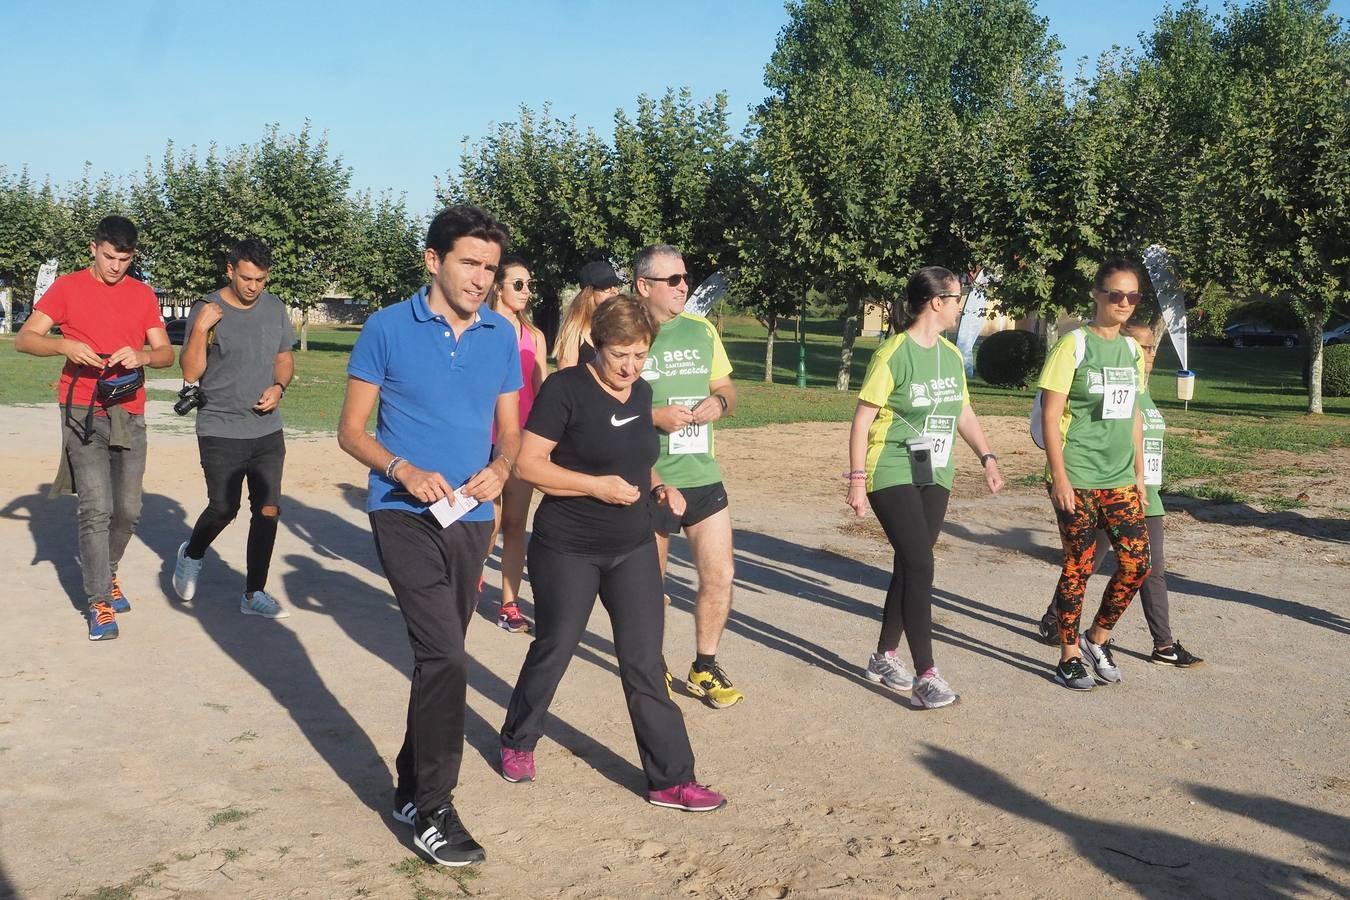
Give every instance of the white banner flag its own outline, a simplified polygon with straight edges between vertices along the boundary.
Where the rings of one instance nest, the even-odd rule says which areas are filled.
[[[729,283],[722,271],[714,273],[701,283],[688,298],[685,311],[691,314],[706,317],[708,314],[729,288]]]
[[[1156,293],[1167,332],[1171,339],[1182,370],[1189,370],[1188,359],[1187,320],[1184,294],[1175,276],[1168,252],[1160,245],[1154,244],[1144,251],[1144,262]]]
[[[973,347],[982,330],[985,321],[984,314],[987,301],[985,287],[990,279],[983,268],[975,278],[970,290],[962,318],[959,325],[956,344],[964,359],[966,375],[971,376],[974,371],[974,362]]]
[[[33,299],[33,305],[37,303],[54,282],[57,276],[58,260],[54,258],[44,263],[40,268],[36,278]]]

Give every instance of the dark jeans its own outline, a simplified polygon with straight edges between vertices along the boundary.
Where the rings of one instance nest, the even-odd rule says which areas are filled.
[[[934,547],[944,521],[950,493],[946,488],[936,484],[919,486],[908,484],[883,488],[867,494],[869,501],[894,550],[893,571],[886,596],[878,652],[895,651],[903,634],[908,641],[915,674],[920,675],[933,665],[932,640],[932,586],[934,578]]]
[[[411,800],[423,815],[430,815],[450,801],[457,782],[463,754],[467,657],[463,640],[478,597],[477,585],[487,553],[492,522],[456,522],[444,530],[430,517],[397,510],[379,510],[369,514],[377,553],[404,617],[414,656],[405,738],[397,759],[396,808]]]
[[[501,736],[503,747],[532,751],[543,734],[543,723],[550,703],[584,633],[597,593],[611,618],[621,681],[640,757],[651,790],[661,790],[694,780],[694,759],[681,712],[668,694],[662,651],[665,610],[655,541],[650,541],[629,552],[615,557],[592,557],[563,553],[532,539],[528,549],[529,572],[535,598],[536,636],[529,648],[510,701]]]
[[[185,555],[193,559],[201,559],[212,542],[235,518],[240,508],[243,484],[247,481],[251,514],[246,555],[246,593],[265,589],[278,526],[281,483],[286,449],[282,430],[252,440],[198,436],[200,459],[207,483],[208,505],[195,524]]]
[[[75,429],[66,423],[65,450],[79,499],[78,516],[79,549],[84,592],[89,603],[110,600],[111,582],[140,516],[142,501],[142,486],[146,460],[146,434],[144,416],[130,416],[129,437],[130,447],[110,448],[111,425],[108,417],[94,416],[89,444],[83,443],[83,420]]]

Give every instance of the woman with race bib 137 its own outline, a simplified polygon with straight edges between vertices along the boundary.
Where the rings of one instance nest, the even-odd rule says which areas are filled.
[[[892,324],[897,333],[878,348],[869,365],[850,432],[847,504],[861,517],[870,503],[894,549],[894,567],[886,597],[880,638],[865,673],[868,679],[895,690],[911,690],[911,706],[936,709],[957,702],[958,696],[938,673],[933,661],[931,607],[935,544],[944,521],[954,474],[953,444],[958,433],[980,458],[989,490],[996,493],[1004,485],[1000,470],[969,400],[962,353],[941,334],[956,325],[961,313],[962,293],[958,279],[950,270],[934,266],[921,269],[908,280],[904,302],[892,305]],[[907,639],[915,671],[912,675],[895,655],[902,633]]]
[[[1138,395],[1145,381],[1144,359],[1135,341],[1120,331],[1141,300],[1142,271],[1130,260],[1115,258],[1100,265],[1093,282],[1095,317],[1091,322],[1060,339],[1047,357],[1040,379],[1041,403],[1040,421],[1047,458],[1047,483],[1065,554],[1055,594],[1061,656],[1055,675],[1056,682],[1071,690],[1090,691],[1098,680],[1109,685],[1122,681],[1109,644],[1112,629],[1135,595],[1148,572],[1150,548],[1144,518],[1145,487],[1142,424]],[[1094,568],[1097,530],[1105,531],[1116,552],[1118,568],[1108,583],[1092,626],[1080,636],[1079,625],[1087,582]]]

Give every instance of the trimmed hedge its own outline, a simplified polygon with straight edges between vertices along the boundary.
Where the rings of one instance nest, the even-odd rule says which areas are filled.
[[[1023,387],[1039,373],[1044,360],[1045,352],[1042,338],[1029,331],[1009,330],[994,333],[983,339],[978,350],[975,369],[980,378],[990,385],[1005,387]]]
[[[1350,396],[1350,344],[1337,344],[1323,348],[1323,367],[1322,392],[1324,397],[1343,397]],[[1309,388],[1310,376],[1310,361],[1305,358],[1302,375],[1305,389]]]

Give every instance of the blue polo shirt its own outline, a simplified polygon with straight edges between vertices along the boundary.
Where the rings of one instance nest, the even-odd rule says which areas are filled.
[[[485,306],[457,341],[446,319],[430,310],[425,287],[410,299],[379,310],[367,320],[349,358],[348,375],[379,387],[376,437],[383,447],[421,469],[437,472],[457,488],[488,464],[497,397],[520,389],[523,383],[515,332],[502,316]],[[422,512],[427,507],[409,497],[392,493],[402,486],[374,471],[369,474],[367,512],[386,509]],[[492,521],[494,505],[485,502],[463,517],[467,521]]]

